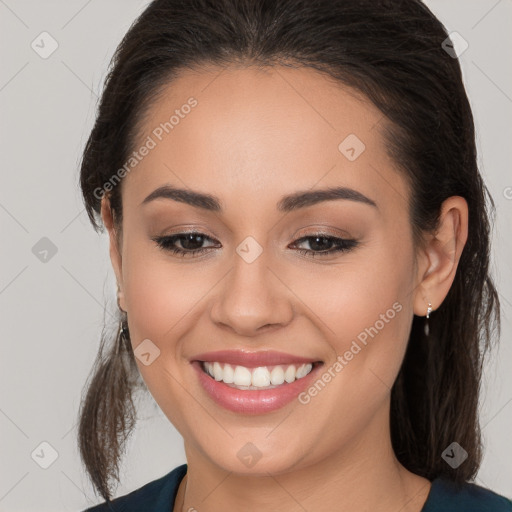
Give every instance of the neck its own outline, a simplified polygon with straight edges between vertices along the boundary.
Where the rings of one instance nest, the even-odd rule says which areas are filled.
[[[186,445],[188,469],[177,496],[175,512],[195,511],[210,512],[219,512],[227,510],[267,511],[302,510],[317,512],[328,510],[349,510],[353,511],[376,510],[383,512],[420,512],[430,490],[430,482],[426,479],[407,471],[397,460],[392,449],[389,429],[388,414],[376,419],[346,445],[313,463],[303,466],[299,464],[285,472],[260,476],[240,474],[225,470],[216,465],[202,453]]]

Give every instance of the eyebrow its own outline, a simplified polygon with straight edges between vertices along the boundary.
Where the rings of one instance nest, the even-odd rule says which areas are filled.
[[[277,205],[277,209],[282,212],[288,212],[317,204],[321,202],[342,199],[363,203],[378,209],[376,202],[356,190],[346,187],[330,187],[332,188],[310,191],[301,191],[285,196],[278,201]],[[217,197],[210,194],[197,192],[187,189],[181,189],[169,185],[165,185],[158,188],[151,193],[142,201],[141,206],[147,204],[152,201],[161,198],[172,200],[210,211],[218,212],[222,210],[221,201]]]

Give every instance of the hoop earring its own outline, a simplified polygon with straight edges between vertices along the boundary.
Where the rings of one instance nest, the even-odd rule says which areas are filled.
[[[426,336],[429,336],[429,322],[428,320],[432,311],[432,306],[430,302],[429,301],[427,309],[426,320],[424,326],[424,331]]]

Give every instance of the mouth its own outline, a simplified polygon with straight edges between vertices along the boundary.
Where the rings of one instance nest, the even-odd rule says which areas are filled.
[[[254,390],[273,389],[306,377],[312,370],[315,365],[322,364],[319,362],[314,362],[302,364],[291,364],[268,366],[261,366],[254,368],[239,365],[223,364],[217,361],[213,362],[201,361],[201,367],[203,371],[218,382],[222,382],[230,387],[242,390]]]
[[[241,351],[220,351],[197,356],[191,362],[196,372],[203,390],[218,405],[233,412],[249,414],[260,414],[276,410],[288,404],[313,381],[324,361],[298,357],[271,351],[249,353]]]

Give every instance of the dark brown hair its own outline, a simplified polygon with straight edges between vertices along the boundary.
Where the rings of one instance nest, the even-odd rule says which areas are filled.
[[[494,203],[478,171],[473,118],[457,58],[453,58],[441,47],[448,34],[436,17],[418,0],[154,0],[134,22],[117,49],[106,80],[95,123],[82,156],[80,182],[87,212],[93,225],[97,230],[104,187],[136,147],[137,129],[148,107],[180,71],[207,63],[222,66],[233,64],[270,66],[281,65],[313,68],[366,95],[383,113],[382,129],[392,157],[411,187],[410,216],[415,244],[421,244],[422,234],[437,229],[441,203],[450,196],[464,196],[469,206],[469,233],[451,290],[439,308],[431,315],[428,341],[423,331],[424,319],[415,315],[404,361],[391,393],[391,428],[393,448],[400,462],[411,471],[432,480],[441,475],[459,483],[474,478],[481,460],[481,442],[478,418],[478,400],[483,358],[491,343],[494,327],[500,332],[499,298],[489,272],[490,242],[490,213],[494,213]],[[130,342],[116,343],[104,335],[79,413],[79,445],[82,459],[96,489],[107,501],[111,499],[111,482],[118,479],[118,468],[124,443],[135,425],[134,388],[141,385]],[[455,440],[468,452],[468,459],[454,470],[441,457],[443,450]],[[121,185],[107,192],[117,228],[121,232],[122,218]]]

